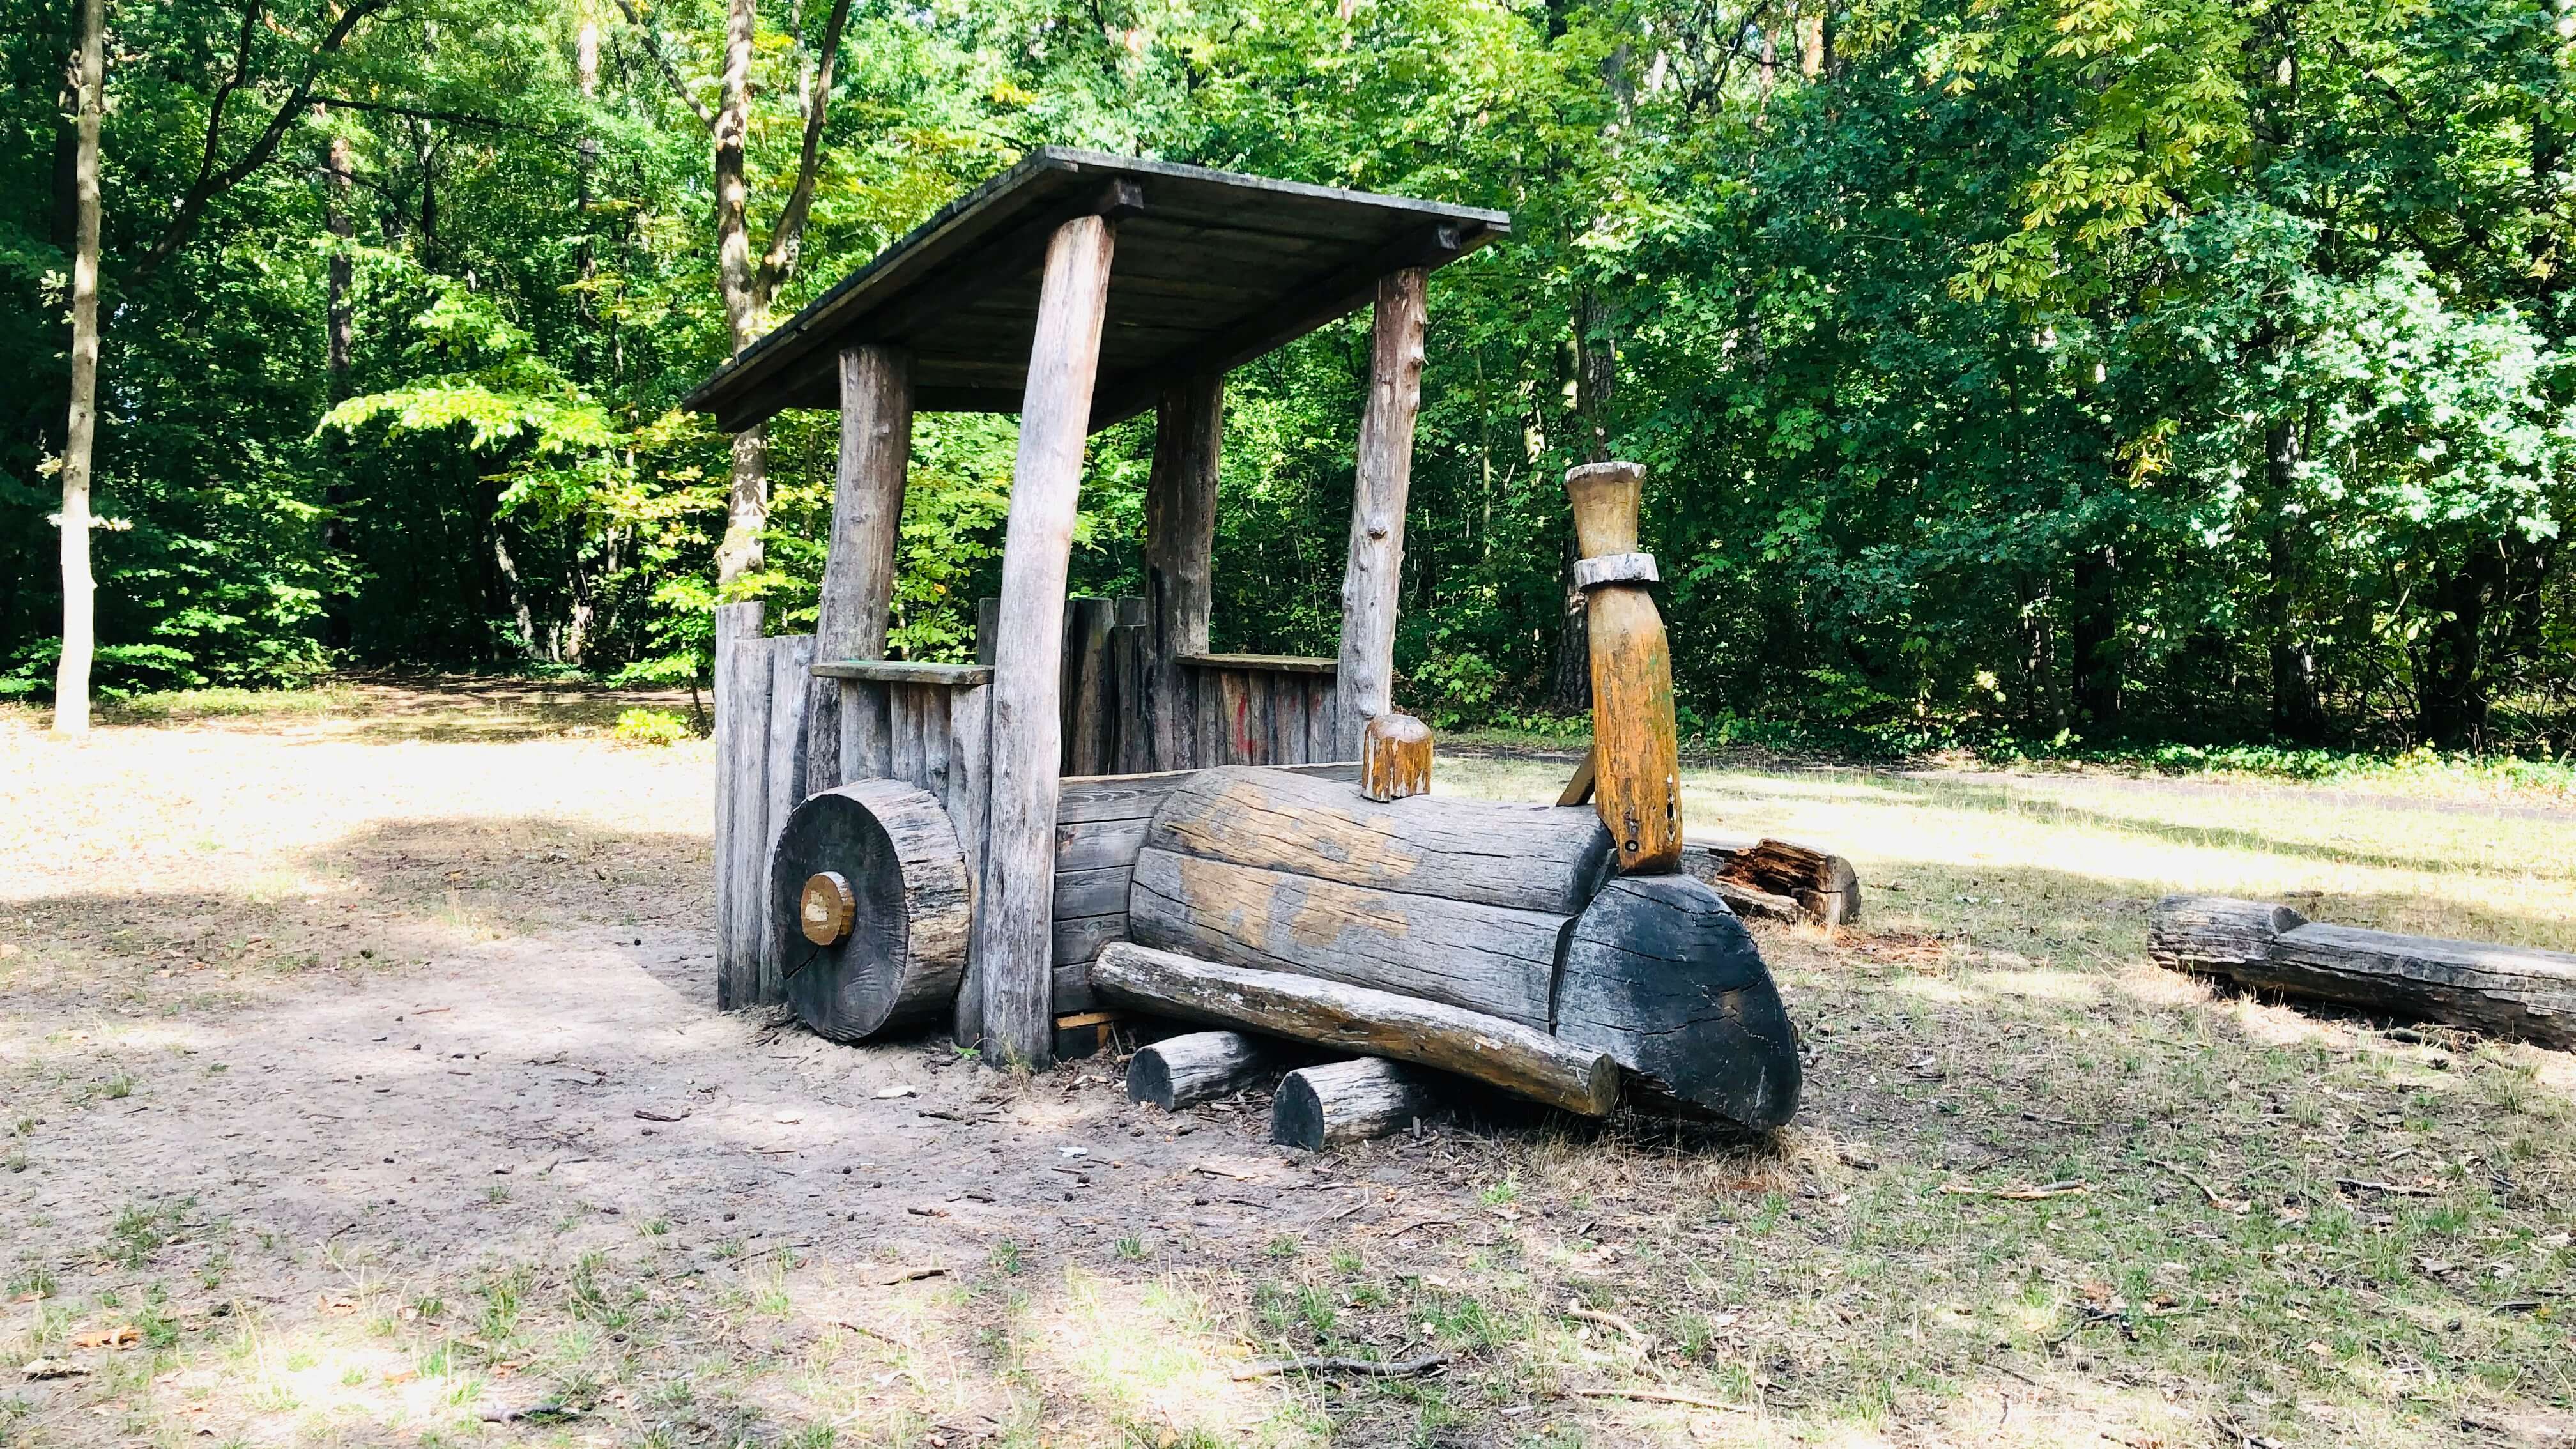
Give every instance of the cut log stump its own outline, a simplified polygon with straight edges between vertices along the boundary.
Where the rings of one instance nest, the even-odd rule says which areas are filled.
[[[1274,1044],[1234,1031],[1207,1031],[1174,1036],[1138,1049],[1130,1062],[1126,1086],[1131,1101],[1147,1103],[1168,1111],[1221,1097],[1256,1084],[1280,1064],[1282,1053]]]
[[[1784,904],[1795,918],[1835,927],[1860,920],[1862,895],[1858,874],[1845,858],[1792,842],[1766,838],[1750,844],[1695,841],[1684,845],[1680,870],[1716,888],[1743,915],[1781,920]]]
[[[957,838],[941,802],[922,790],[890,780],[868,778],[811,796],[795,808],[779,835],[772,862],[770,929],[777,939],[787,999],[812,1030],[836,1040],[858,1041],[888,1029],[946,1017],[964,970],[971,913],[969,879]]]
[[[1430,728],[1417,718],[1398,712],[1389,712],[1370,719],[1363,731],[1360,760],[1360,792],[1371,801],[1388,802],[1429,793],[1433,756],[1433,736]]]
[[[1436,1074],[1421,1068],[1377,1058],[1365,1057],[1298,1069],[1285,1075],[1274,1098],[1271,1139],[1276,1144],[1319,1150],[1326,1146],[1378,1137],[1399,1131],[1439,1111]]]
[[[1219,1025],[1246,1026],[1268,1034],[1435,1067],[1583,1115],[1606,1116],[1619,1102],[1619,1068],[1608,1053],[1557,1039],[1508,1020],[1423,999],[1281,972],[1229,966],[1127,943],[1106,946],[1092,967],[1093,990],[1106,1002],[1149,1013]]]
[[[1576,923],[1567,945],[1559,992],[1555,1039],[1566,1046],[1604,1051],[1634,1076],[1639,1095],[1650,1104],[1691,1115],[1715,1115],[1761,1131],[1784,1125],[1795,1113],[1803,1086],[1797,1033],[1747,929],[1711,887],[1687,875],[1620,877],[1605,888]]]
[[[2333,1002],[2374,1012],[2440,1021],[2553,1047],[2576,1048],[2576,955],[2527,948],[2416,936],[2310,922],[2288,906],[2228,898],[2173,896],[2158,902],[2150,922],[2150,957],[2170,969],[2226,977],[2248,987]]]

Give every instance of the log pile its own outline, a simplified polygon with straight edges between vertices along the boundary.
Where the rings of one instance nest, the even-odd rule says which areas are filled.
[[[2286,905],[2219,897],[2170,896],[2156,904],[2151,920],[2149,955],[2168,969],[2224,977],[2251,988],[2329,1001],[2369,1011],[2439,1021],[2558,1048],[2576,1048],[2576,955],[2525,948],[2406,935],[2312,922]]]

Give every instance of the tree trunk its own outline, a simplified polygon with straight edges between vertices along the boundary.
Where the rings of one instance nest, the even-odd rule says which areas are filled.
[[[1588,283],[1577,289],[1574,311],[1575,357],[1575,440],[1587,462],[1608,462],[1608,410],[1615,388],[1615,349],[1607,303],[1598,288]],[[1584,596],[1572,583],[1572,567],[1578,555],[1570,530],[1562,548],[1560,614],[1549,690],[1550,707],[1567,715],[1589,710],[1591,703],[1589,631]]]
[[[327,361],[329,402],[335,406],[350,398],[353,337],[353,261],[344,245],[334,250],[327,268]],[[326,552],[345,569],[354,568],[346,510],[350,495],[345,473],[347,454],[345,438],[335,431],[325,447],[330,474],[326,486],[321,538]],[[327,141],[324,163],[326,179],[326,227],[332,236],[345,245],[354,239],[354,222],[348,206],[355,173],[348,139],[335,135]],[[333,580],[325,593],[326,643],[335,651],[346,651],[352,643],[352,600],[341,584],[346,574]]]
[[[53,729],[66,733],[84,733],[90,724],[90,675],[95,643],[90,501],[93,471],[100,336],[98,297],[101,217],[99,153],[104,77],[104,0],[82,0],[79,66],[80,86],[75,188],[77,209],[73,294],[73,335],[66,444],[62,464],[61,553],[63,620]]]
[[[2297,522],[2287,507],[2295,488],[2295,471],[2300,458],[2299,431],[2293,419],[2274,420],[2265,431],[2266,504],[2270,515],[2266,537],[2267,578],[2264,601],[2270,672],[2272,725],[2275,735],[2290,743],[2314,744],[2323,738],[2324,722],[2313,653],[2298,636],[2296,614],[2298,573]]]
[[[2117,737],[2121,726],[2122,649],[2118,629],[2117,585],[2119,565],[2116,549],[2103,545],[2078,554],[2074,568],[2071,630],[2075,697],[2079,718],[2089,743],[2098,744]]]
[[[2436,616],[2428,636],[2419,691],[2419,730],[2426,741],[2446,750],[2470,750],[2482,744],[2489,707],[2489,693],[2484,661],[2484,636],[2490,602],[2506,571],[2502,543],[2484,538],[2474,543],[2466,559],[2440,582],[2433,601]]]
[[[713,127],[713,177],[717,193],[718,285],[735,353],[739,354],[762,334],[765,308],[753,262],[747,224],[746,153],[751,66],[757,22],[757,0],[729,0],[719,104]],[[728,525],[717,555],[719,585],[761,568],[766,554],[761,537],[770,511],[765,424],[734,435],[732,455]]]

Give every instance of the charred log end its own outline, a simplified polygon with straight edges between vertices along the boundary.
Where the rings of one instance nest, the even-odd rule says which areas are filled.
[[[1774,1129],[1793,1119],[1803,1087],[1796,1031],[1750,935],[1711,886],[1687,876],[1624,877],[1604,888],[1570,933],[1559,985],[1555,1036],[1569,1045],[1606,1052],[1637,1080],[1645,1100],[1663,1100],[1693,1114],[1711,1114],[1756,1130]]]
[[[1286,1074],[1274,1099],[1271,1139],[1276,1144],[1319,1150],[1329,1145],[1372,1138],[1403,1130],[1416,1121],[1439,1114],[1438,1073],[1379,1058],[1366,1057],[1300,1069]]]
[[[2285,905],[2221,897],[2173,895],[2159,900],[2150,917],[2149,957],[2168,969],[2197,974],[2231,976],[2268,969],[2273,943],[2281,936],[2308,923],[2304,915]]]

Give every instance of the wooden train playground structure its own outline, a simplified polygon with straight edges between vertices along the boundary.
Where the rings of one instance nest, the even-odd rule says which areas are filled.
[[[1643,470],[1607,461],[1568,474],[1592,648],[1594,748],[1558,805],[1499,804],[1431,794],[1431,733],[1391,707],[1398,583],[1431,272],[1509,234],[1504,213],[1051,148],[961,198],[715,373],[688,401],[737,432],[789,407],[838,407],[841,428],[835,504],[814,635],[765,638],[757,602],[720,608],[716,665],[718,998],[727,1010],[785,1002],[818,1034],[844,1042],[945,1029],[989,1063],[1037,1066],[1094,1047],[1113,1020],[1165,1035],[1130,1058],[1130,1094],[1173,1107],[1287,1073],[1275,1100],[1274,1137],[1312,1147],[1389,1130],[1433,1113],[1462,1079],[1592,1118],[1627,1109],[1774,1128],[1791,1120],[1800,1098],[1799,1036],[1741,915],[1847,920],[1859,911],[1859,882],[1840,858],[1773,840],[1730,847],[1684,839],[1669,651],[1638,536]],[[1209,653],[1212,551],[1226,371],[1368,306],[1374,310],[1336,658]],[[986,601],[975,665],[884,659],[912,419],[921,410],[1018,412],[1021,423],[999,600]],[[1155,418],[1141,599],[1066,598],[1085,438],[1150,408]]]

